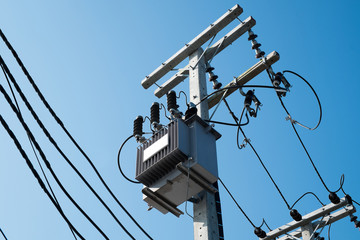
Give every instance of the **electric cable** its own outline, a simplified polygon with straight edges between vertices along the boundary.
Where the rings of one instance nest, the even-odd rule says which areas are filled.
[[[261,227],[265,224],[269,231],[273,231],[272,230],[268,225],[264,218],[263,219],[263,220],[262,224],[258,227]]]
[[[14,57],[19,65],[41,100],[52,116],[55,120],[61,127],[65,133],[69,138],[75,146],[85,158],[88,162],[94,171],[101,182],[112,197],[120,207],[128,216],[143,233],[150,239],[152,239],[150,236],[134,218],[127,209],[123,205],[111,190],[95,166],[91,160],[67,129],[64,124],[51,107],[45,98],[29,73],[21,60],[15,50],[7,39],[4,34],[0,28],[0,35],[2,39],[12,53]]]
[[[38,164],[43,175],[46,183],[55,201],[58,205],[61,210],[61,207],[51,186],[46,175],[38,156],[35,150],[33,143],[28,135],[28,139]],[[11,92],[15,102],[17,109],[17,110],[21,116],[21,113],[20,108],[15,95],[12,87],[7,75],[3,66],[1,65],[4,75],[6,79]],[[75,240],[77,240],[77,238],[72,228],[68,225],[72,234],[73,235]]]
[[[218,124],[229,126],[237,126],[235,127],[239,126],[240,125],[239,124],[236,124],[224,122],[211,120],[203,120],[206,122]],[[247,123],[240,124],[242,126],[244,126],[248,124],[250,122],[245,122]]]
[[[26,162],[32,173],[37,180],[40,186],[46,194],[51,201],[62,217],[66,222],[82,240],[86,240],[85,239],[72,224],[61,209],[60,209],[55,200],[54,200],[49,192],[46,188],[44,183],[35,169],[32,164],[15,135],[9,127],[5,120],[3,118],[1,114],[0,115],[0,121],[6,131],[13,141],[17,148],[20,153]]]
[[[319,178],[326,190],[330,193],[332,193],[327,186],[322,177],[311,157],[299,134],[296,129],[293,122],[291,120],[290,122],[292,127],[298,139],[307,155],[315,171]],[[289,115],[289,113],[282,100],[280,97],[278,97],[280,101],[280,102],[284,109],[287,114]],[[336,193],[342,188],[340,187],[339,189],[334,192],[335,193]]]
[[[329,224],[328,231],[328,240],[330,240],[330,234],[331,224]]]
[[[180,91],[177,98],[180,98],[180,95],[182,92],[185,97],[186,106],[189,106],[187,94],[183,91]]]
[[[320,100],[316,92],[309,82],[304,78],[300,75],[292,71],[288,70],[284,70],[283,73],[289,73],[294,75],[298,77],[304,81],[309,87],[313,93],[316,98],[319,108],[319,119],[316,125],[314,125],[316,126],[311,128],[297,121],[292,119],[293,122],[309,130],[315,130],[320,125],[322,118],[322,108]],[[287,113],[289,118],[291,119],[291,116],[287,110],[286,111]],[[283,104],[282,104],[283,106],[285,105]]]
[[[245,212],[238,203],[229,190],[226,186],[221,179],[222,178],[218,178],[218,179],[224,188],[232,199],[242,213],[251,225],[255,228],[256,228],[256,227],[249,217],[247,215]]]
[[[358,204],[356,205],[360,206],[359,202],[358,202],[351,198],[353,203]],[[341,188],[342,192],[346,195],[348,195],[343,188],[342,186]]]
[[[4,96],[11,107],[13,111],[16,115],[21,124],[35,146],[39,153],[46,166],[49,170],[54,179],[66,196],[72,203],[83,215],[97,230],[105,239],[109,239],[105,234],[97,225],[86,213],[71,196],[64,187],[53,170],[50,164],[41,148],[37,142],[29,128],[22,117],[17,111],[15,106],[12,102],[11,99],[1,84],[0,85],[0,91]]]
[[[127,177],[122,170],[120,162],[120,156],[122,149],[127,142],[132,138],[135,136],[133,135],[130,136],[122,143],[120,148],[119,149],[117,157],[117,161],[119,170],[122,176],[128,181],[132,183],[139,184],[141,184],[141,182],[137,181],[135,181]]]
[[[269,177],[276,188],[278,192],[282,198],[284,202],[290,211],[290,206],[286,200],[284,196],[268,170],[261,159],[259,155],[253,146],[250,141],[247,141],[247,145],[248,143],[257,157],[259,161]],[[242,128],[239,125],[239,129],[244,137],[244,139],[248,139],[245,134]],[[232,112],[230,107],[227,102],[225,98],[224,101],[225,102],[227,107],[230,112]],[[238,119],[234,118],[235,122],[237,122],[237,120]]]
[[[128,231],[117,218],[115,215],[107,205],[83,176],[79,171],[62,151],[57,144],[45,127],[35,112],[17,84],[14,78],[9,70],[6,65],[1,56],[0,57],[0,64],[2,64],[10,79],[13,83],[16,89],[27,107],[42,130],[49,140],[66,161],[81,179],[97,198],[110,214],[113,218],[124,231],[130,236],[132,236]],[[20,118],[22,119],[21,115],[18,114],[15,107],[10,98],[0,83],[0,90],[3,94],[15,113],[18,115],[19,121],[21,121]],[[34,143],[35,145],[34,139],[31,139]],[[50,172],[53,172],[50,167]],[[65,194],[69,197],[71,195]],[[37,146],[39,153],[41,153],[38,148]],[[44,156],[42,156],[42,157],[44,161]],[[55,175],[52,173],[53,177]],[[60,186],[61,184],[59,180]],[[27,133],[30,134],[31,132]]]
[[[322,206],[325,206],[325,204],[319,199],[317,195],[312,192],[308,192],[304,193],[299,199],[297,199],[291,207],[290,209],[293,209],[296,204],[304,197],[307,195],[311,194],[312,195],[317,199]]]
[[[3,236],[5,240],[8,240],[4,232],[3,232],[1,228],[0,227],[0,231]]]
[[[209,94],[201,99],[195,106],[199,105],[201,103],[206,100],[213,95],[228,89],[232,89],[247,88],[261,88],[270,89],[274,89],[278,91],[284,92],[288,92],[287,91],[285,88],[279,87],[270,86],[264,85],[238,85],[234,86],[224,87]]]

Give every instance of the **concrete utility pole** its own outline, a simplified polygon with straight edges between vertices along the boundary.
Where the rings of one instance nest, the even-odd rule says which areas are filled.
[[[194,203],[193,209],[194,225],[194,240],[200,240],[204,239],[209,240],[219,240],[219,231],[217,213],[216,208],[215,195],[210,193],[204,190],[203,192],[199,194],[200,200],[198,203]],[[205,59],[200,56],[204,51],[200,48],[189,56],[189,66],[190,64],[189,75],[190,101],[195,104],[199,103],[201,99],[207,95],[206,67]],[[209,119],[208,102],[204,101],[198,105],[197,104],[198,114],[202,119],[207,120]]]

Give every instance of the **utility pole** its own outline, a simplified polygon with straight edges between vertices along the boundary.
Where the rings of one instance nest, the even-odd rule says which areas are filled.
[[[217,215],[216,207],[215,195],[210,193],[206,191],[204,191],[199,194],[200,201],[198,203],[194,203],[193,207],[194,227],[194,240],[200,240],[204,239],[209,240],[218,240],[219,238],[218,216]],[[200,48],[189,56],[189,79],[190,97],[190,101],[195,104],[199,103],[201,99],[207,96],[206,67],[205,59],[201,57],[203,52],[204,51]],[[209,119],[208,103],[206,99],[198,105],[197,104],[198,114],[202,119],[207,120]]]
[[[210,98],[200,103],[201,99],[207,96],[207,88],[206,71],[209,61],[249,30],[257,23],[251,16],[246,19],[211,46],[209,46],[203,51],[202,46],[230,23],[236,19],[242,13],[242,9],[239,5],[235,5],[202,32],[166,61],[164,62],[141,82],[142,86],[146,89],[154,84],[189,56],[189,63],[186,67],[179,69],[177,73],[168,80],[163,83],[154,93],[156,97],[160,98],[167,94],[175,87],[189,77],[190,97],[190,102],[196,104],[197,114],[202,120],[209,120],[209,109],[236,90],[234,89],[229,89],[221,91]],[[219,194],[217,190],[217,184],[216,180],[211,180],[212,186],[203,188],[196,194],[193,207],[194,235],[194,240],[215,240],[224,239],[222,224],[221,207]],[[169,193],[165,190],[160,190],[165,184],[167,189],[174,189],[173,181],[163,178],[154,184],[143,189],[144,199],[152,206],[165,214],[170,212],[179,217],[182,213],[176,206],[189,199],[180,200],[173,198],[174,194],[170,197]],[[274,63],[279,60],[279,56],[275,51],[265,57],[266,61],[260,61],[227,85],[225,87],[240,86],[246,83],[259,74]],[[146,150],[149,156],[168,146],[168,140],[162,136],[157,143],[149,142],[154,150]],[[188,182],[189,176],[197,173],[189,168],[188,172],[178,165],[176,169],[182,169],[183,176],[178,176],[176,172],[168,177],[177,176],[178,182]],[[211,166],[213,176],[218,177],[217,169],[216,144],[212,148],[215,156],[210,160],[205,162],[206,167]],[[140,154],[139,166],[146,160],[142,159]],[[197,179],[201,181],[201,175],[200,178],[192,178],[192,180]],[[205,187],[206,183],[200,185]],[[206,151],[204,147],[201,151]]]

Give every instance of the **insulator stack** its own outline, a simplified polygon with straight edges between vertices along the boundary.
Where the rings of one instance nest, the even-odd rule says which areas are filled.
[[[137,142],[139,142],[144,138],[142,137],[143,131],[143,117],[139,115],[134,121],[133,130],[133,134]]]
[[[171,90],[173,91],[170,91],[167,95],[167,107],[168,111],[171,111],[171,109],[177,110],[179,106],[177,104],[176,95],[175,91]]]
[[[169,112],[170,112],[172,117],[177,118],[181,118],[183,114],[178,109],[179,105],[177,105],[176,92],[172,90],[167,95],[167,108]]]
[[[260,49],[261,44],[256,41],[257,35],[251,30],[249,30],[248,33],[249,35],[248,40],[251,41],[252,45],[252,49],[254,49],[256,53],[255,57],[258,59],[264,56],[265,54],[265,52]]]
[[[207,74],[208,72],[209,78],[209,82],[210,80],[213,84],[213,89],[216,90],[220,88],[221,88],[222,84],[217,81],[218,77],[218,76],[213,73],[214,67],[211,67],[208,63],[208,66],[206,70]]]
[[[155,102],[154,102],[151,107],[150,112],[151,120],[151,124],[158,124],[160,121],[160,108],[159,103]]]

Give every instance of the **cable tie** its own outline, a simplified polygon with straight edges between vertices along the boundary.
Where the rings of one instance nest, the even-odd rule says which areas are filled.
[[[292,124],[296,124],[298,122],[289,115],[286,117],[284,118],[288,121],[289,119]]]

